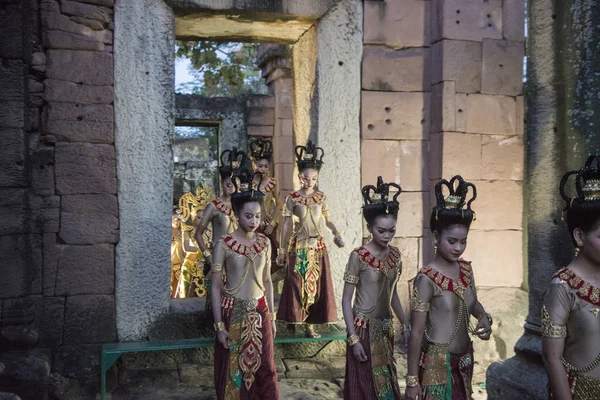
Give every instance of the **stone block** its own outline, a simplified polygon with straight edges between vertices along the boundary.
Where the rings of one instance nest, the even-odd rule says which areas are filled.
[[[116,194],[116,167],[114,146],[103,144],[63,143],[57,143],[55,147],[55,163],[56,189],[58,194],[82,194],[105,193]]]
[[[442,39],[452,39],[474,41],[482,41],[483,38],[488,38],[501,39],[503,32],[502,0],[473,1],[455,0],[438,0],[433,2],[434,7],[432,14],[438,17],[433,19],[432,34],[432,41],[436,41]]]
[[[477,181],[469,179],[477,188],[477,200],[476,204],[477,220],[472,226],[477,229],[488,230],[494,229],[497,230],[521,230],[523,226],[522,210],[523,208],[523,188],[522,183],[513,181]],[[510,211],[507,212],[507,204],[511,204]]]
[[[43,307],[43,311],[40,322],[40,345],[43,347],[55,347],[63,344],[64,317],[65,307],[65,297],[44,297],[42,301]]]
[[[24,350],[4,351],[0,356],[0,365],[5,366],[0,382],[0,386],[4,390],[10,391],[12,393],[0,393],[0,398],[8,400],[35,399],[47,399],[50,370],[51,370],[51,358],[50,353],[41,349],[32,349],[30,350]]]
[[[395,50],[380,46],[368,45],[364,47],[362,65],[362,88],[367,90],[382,91],[430,91],[430,48],[416,48],[399,50]]]
[[[110,295],[88,295],[86,296],[71,296],[67,297],[65,311],[65,321],[64,344],[75,344],[109,343],[116,340],[116,325],[114,296]]]
[[[275,108],[275,118],[280,119],[293,119],[293,94],[290,92],[276,92],[275,99],[276,99]]]
[[[442,152],[443,148],[442,146],[443,142],[443,133],[434,133],[430,134],[429,147],[428,161],[429,165],[429,180],[437,180],[441,179],[442,173],[442,168],[443,156]]]
[[[60,141],[68,141],[98,143],[104,143],[109,144],[114,141],[113,122],[113,107],[109,105],[96,104],[92,105],[81,105],[74,103],[50,103],[47,108],[46,133],[54,135]]]
[[[402,265],[402,274],[399,280],[406,281],[414,278],[420,266],[419,264],[420,252],[419,238],[409,238],[395,237],[391,243],[394,246],[398,247],[401,253]],[[403,221],[398,220],[398,225],[402,225]],[[402,205],[401,197],[404,196],[401,194],[399,199]]]
[[[455,120],[456,128],[455,126],[457,132],[466,132],[466,105],[467,94],[457,93],[455,96]]]
[[[87,194],[83,195],[68,195],[62,196],[61,211],[61,222],[59,236],[65,244],[84,244],[117,243],[119,235],[119,227],[117,197],[111,194]]]
[[[387,92],[362,91],[361,108],[361,129],[363,139],[410,139],[421,140],[426,138],[429,131],[430,111],[430,94],[421,92],[407,92],[403,93]]]
[[[432,86],[431,99],[432,97],[431,116],[431,132],[452,131],[456,130],[456,84],[452,81],[448,81],[446,82],[441,82]]]
[[[23,45],[22,31],[23,25],[22,7],[18,4],[6,4],[6,2],[0,10],[0,58],[13,59],[22,57]]]
[[[249,108],[275,108],[275,98],[270,95],[252,95],[248,97],[247,106]]]
[[[3,221],[0,225],[0,235],[7,235],[20,233],[24,233],[26,230],[26,221],[27,215],[26,211],[28,207],[28,197],[25,189],[5,188],[0,189],[0,221]]]
[[[276,136],[273,138],[274,160],[277,163],[291,163],[295,162],[293,138],[292,136]]]
[[[433,75],[432,82],[437,83],[441,81],[452,81],[456,82],[456,92],[474,93],[481,89],[481,72],[482,50],[480,42],[475,42],[459,40],[442,40],[432,45],[432,55]]]
[[[9,101],[7,102],[1,102],[2,106],[0,109],[0,125],[4,128],[10,128],[21,129],[25,127],[25,101]]]
[[[466,180],[470,181],[481,178],[481,135],[452,132],[444,132],[441,137],[441,146],[442,152],[441,167],[441,177],[448,178],[458,174],[462,175]]]
[[[23,103],[25,91],[26,91],[24,78],[25,72],[24,63],[20,60],[8,60],[4,60],[0,65],[0,93],[2,93],[2,102],[12,102]]]
[[[41,147],[31,153],[29,160],[32,166],[31,171],[31,192],[36,195],[43,196],[49,196],[55,194],[55,189],[54,185],[55,181],[54,174],[54,147]]]
[[[515,135],[517,130],[516,125],[516,103],[515,98],[503,96],[495,96],[479,94],[469,94],[466,99],[466,131],[474,133],[504,135]]]
[[[483,62],[482,63],[481,92],[488,94],[501,94],[515,96],[522,93],[523,83],[523,74],[524,42],[520,41],[515,41],[484,39],[482,45],[483,50],[482,55]]]
[[[277,119],[275,120],[274,131],[274,136],[290,136],[290,137],[294,135],[293,120],[291,119]]]
[[[111,104],[114,100],[114,90],[113,86],[94,86],[52,79],[44,80],[45,88],[45,99],[49,102],[60,102],[84,104]]]
[[[274,129],[273,126],[248,126],[247,129],[247,135],[250,137],[254,136],[263,137],[273,137],[273,133]]]
[[[80,3],[84,3],[102,6],[108,7],[112,8],[114,5],[114,0],[76,0]]]
[[[248,125],[265,125],[270,126],[274,125],[275,119],[275,108],[261,108],[253,107],[249,108],[248,115]]]
[[[425,202],[428,202],[428,192],[403,192],[399,198],[401,206],[398,215],[399,224],[397,226],[396,237],[419,237],[423,235],[424,228],[428,226],[428,221],[424,221],[424,206]]]
[[[525,127],[526,122],[524,114],[525,113],[524,96],[516,96],[516,116],[515,120],[516,130],[516,134],[522,136],[524,135]]]
[[[105,48],[104,42],[96,40],[96,37],[79,35],[74,33],[55,30],[51,30],[46,32],[45,33],[45,43],[49,48],[56,49],[84,50],[97,51],[103,51]]]
[[[523,180],[524,162],[524,145],[522,136],[488,136],[482,136],[481,165],[481,179],[500,180]]]
[[[400,147],[398,155],[400,163],[400,181],[398,182],[401,186],[403,191],[428,191],[429,174],[428,151],[428,146],[426,141],[413,141],[401,140]]]
[[[481,218],[485,218],[484,214],[479,212],[479,208],[475,208],[478,214],[478,220],[473,223],[472,228],[469,234],[468,243],[464,258],[472,261],[477,285],[493,287],[520,287],[523,281],[523,237],[521,231],[504,231],[500,230],[488,231],[477,230]]]
[[[101,244],[90,246],[82,246],[62,245],[54,251],[58,251],[54,292],[56,296],[70,295],[99,294],[110,294],[114,293],[114,246],[107,244]]]
[[[373,2],[369,1],[364,3],[364,44],[382,44],[392,48],[421,47],[430,45],[431,2],[419,0],[407,0],[403,1]]]
[[[280,190],[290,191],[290,192],[294,190],[295,177],[295,170],[294,172],[295,165],[292,163],[282,163],[278,165],[278,182]],[[280,194],[280,199],[284,199],[286,197],[282,194]]]
[[[524,41],[525,17],[525,0],[503,0],[503,37],[508,40]]]
[[[372,184],[376,184],[378,176],[382,176],[385,182],[399,182],[402,186],[401,176],[400,145],[400,141],[394,140],[363,140],[361,147],[361,161],[362,185]]]
[[[98,21],[104,24],[112,23],[112,11],[106,8],[84,3],[66,0],[61,0],[61,10],[63,14],[74,16],[82,17]]]
[[[60,196],[30,196],[30,204],[31,210],[28,229],[29,232],[40,233],[53,233],[58,232],[59,226],[59,218]]]
[[[0,285],[0,299],[20,297],[28,294],[34,274],[34,269],[30,264],[29,252],[31,251],[27,235],[2,235],[0,238],[0,258],[2,262],[0,265],[0,272],[2,276],[2,285]]]
[[[2,143],[0,150],[0,187],[24,187],[28,186],[28,179],[25,167],[25,139],[23,130],[19,129],[0,129],[0,143]]]
[[[52,365],[53,371],[69,378],[87,378],[93,376],[99,376],[100,372],[101,358],[101,345],[69,345],[57,347],[53,351],[53,361]]]
[[[113,72],[113,57],[111,53],[102,52],[71,50],[48,50],[47,53],[48,58],[47,73],[48,78],[68,81],[80,84],[86,84],[98,86],[105,85],[112,85],[114,81]]]

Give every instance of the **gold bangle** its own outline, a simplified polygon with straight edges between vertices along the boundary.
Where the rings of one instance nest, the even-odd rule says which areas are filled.
[[[482,319],[483,317],[487,317],[490,327],[492,326],[493,322],[493,320],[491,314],[487,313],[484,313],[477,318],[478,321]]]
[[[202,252],[204,258],[207,259],[212,255],[210,254],[212,254],[210,250],[206,249],[206,250]]]
[[[419,382],[418,380],[418,376],[416,376],[406,375],[406,386],[409,387],[414,387],[418,386]]]
[[[357,334],[353,334],[347,338],[347,342],[350,347],[351,347],[357,344],[360,340],[359,336]]]
[[[285,249],[282,247],[281,247],[277,249],[277,256],[279,256],[283,254],[285,254]]]
[[[213,324],[214,326],[214,330],[217,332],[225,331],[225,324],[221,321]]]
[[[270,314],[271,318],[272,321],[276,321],[277,317],[275,312],[271,312]]]

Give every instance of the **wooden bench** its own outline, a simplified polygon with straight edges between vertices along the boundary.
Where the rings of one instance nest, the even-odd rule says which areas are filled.
[[[106,386],[106,373],[115,362],[124,354],[129,353],[159,351],[205,348],[214,346],[215,341],[215,337],[206,338],[179,340],[170,340],[156,341],[112,343],[102,345],[101,364],[101,400],[105,400]],[[297,343],[322,342],[326,342],[346,339],[346,331],[329,331],[327,332],[321,332],[321,337],[317,338],[309,338],[301,336],[278,334],[274,340],[274,344]]]

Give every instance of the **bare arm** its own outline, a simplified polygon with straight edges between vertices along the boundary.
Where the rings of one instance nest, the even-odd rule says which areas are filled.
[[[408,329],[409,323],[402,306],[400,298],[397,291],[396,287],[392,296],[392,301],[391,303],[392,309],[403,325]]]
[[[267,246],[266,263],[265,267],[263,271],[263,285],[265,289],[265,294],[267,302],[268,307],[271,312],[274,312],[275,309],[274,304],[273,285],[270,270],[271,272],[271,253],[272,251],[270,241],[267,241]]]
[[[352,300],[354,293],[355,289],[355,285],[345,282],[343,290],[342,301],[342,307],[343,315],[347,330],[349,336],[354,335],[356,333],[354,325],[354,317],[352,307]]]
[[[223,242],[219,241],[215,247],[214,251],[213,260],[212,279],[211,298],[213,315],[215,323],[222,321],[221,314],[221,297],[224,283],[222,277],[225,266],[225,251]]]
[[[566,371],[561,361],[564,350],[565,338],[552,338],[542,337],[542,357],[548,376],[551,389],[556,400],[572,400],[573,398],[570,390]]]
[[[344,281],[345,281],[342,298],[342,309],[349,339],[353,337],[356,338],[356,332],[354,322],[354,316],[352,306],[352,300],[356,286],[359,282],[360,264],[357,254],[353,252],[350,256],[344,275]],[[349,341],[353,355],[360,362],[366,362],[368,359],[361,342],[357,339],[356,343]]]

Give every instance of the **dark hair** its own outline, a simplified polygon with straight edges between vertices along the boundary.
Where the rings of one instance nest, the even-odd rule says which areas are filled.
[[[560,181],[560,194],[567,204],[565,208],[566,212],[567,224],[573,243],[576,245],[573,235],[573,231],[578,228],[585,232],[589,232],[600,221],[600,157],[597,155],[592,155],[587,158],[584,168],[567,172]],[[575,175],[576,197],[570,198],[566,193],[565,188],[567,182],[571,175]],[[591,166],[596,160],[596,167]]]
[[[370,185],[364,186],[361,191],[364,199],[363,211],[363,215],[368,225],[372,226],[378,217],[391,215],[396,221],[399,208],[399,202],[396,200],[402,191],[401,187],[397,184],[392,182],[388,183],[384,183],[382,178],[380,175],[377,180],[377,187]],[[389,190],[391,186],[397,189],[392,200],[389,200]]]
[[[236,191],[231,196],[231,200],[232,208],[235,214],[239,214],[243,208],[245,204],[253,202],[258,202],[262,209],[263,205],[264,195],[260,190],[256,190],[253,185],[254,173],[250,167],[246,164],[243,164],[240,168],[235,170],[232,180]],[[257,187],[260,187],[260,180]]]
[[[436,206],[433,208],[430,220],[430,229],[439,233],[449,226],[457,224],[465,226],[468,230],[475,217],[475,213],[471,207],[472,202],[477,198],[476,186],[464,180],[460,175],[456,175],[448,181],[444,179],[440,180],[435,186]],[[448,187],[449,195],[445,197],[443,193],[443,186]],[[470,200],[466,200],[468,193],[469,187],[472,188],[472,196]]]
[[[248,146],[250,155],[252,159],[257,162],[264,159],[270,162],[273,154],[271,141],[265,139],[255,138],[250,141]]]
[[[220,158],[221,164],[219,170],[220,177],[222,181],[228,178],[231,178],[234,173],[236,169],[248,163],[247,155],[242,151],[238,150],[235,146],[232,150],[225,150],[221,153]]]
[[[305,146],[295,146],[295,154],[296,156],[298,169],[301,171],[310,168],[316,169],[319,172],[323,164],[322,160],[324,155],[324,150],[321,148],[314,145],[310,139]]]

